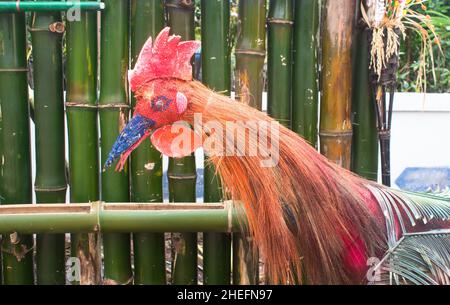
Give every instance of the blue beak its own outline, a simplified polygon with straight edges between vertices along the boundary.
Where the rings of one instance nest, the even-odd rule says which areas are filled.
[[[140,115],[136,115],[131,119],[122,131],[113,145],[106,161],[104,165],[104,170],[111,166],[114,161],[118,158],[125,152],[130,149],[147,133],[156,123],[152,120]]]

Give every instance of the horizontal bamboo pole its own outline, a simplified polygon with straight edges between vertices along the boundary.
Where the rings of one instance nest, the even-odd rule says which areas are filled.
[[[105,4],[103,2],[89,1],[84,2],[74,1],[66,1],[62,2],[50,1],[32,2],[14,1],[6,1],[4,2],[0,2],[0,13],[10,12],[11,13],[15,12],[34,11],[61,11],[68,10],[72,8],[83,10],[102,10],[105,8]]]
[[[179,203],[166,204],[160,203],[105,203],[97,200],[97,202],[85,203],[73,205],[65,204],[15,205],[0,206],[0,232],[15,232],[28,234],[35,233],[83,233],[94,232],[113,233],[144,232],[225,232],[238,231],[240,227],[238,220],[242,210],[232,208],[231,201],[224,204],[211,203],[209,204]]]

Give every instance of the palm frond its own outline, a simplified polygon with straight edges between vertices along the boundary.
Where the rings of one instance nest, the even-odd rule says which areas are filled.
[[[388,247],[386,254],[373,270],[377,276],[372,283],[396,285],[407,284],[450,284],[450,229],[434,230],[417,233],[408,232],[407,229],[419,222],[426,224],[431,221],[450,221],[450,199],[448,192],[436,193],[416,193],[391,189],[381,186],[371,185],[367,188],[372,192],[385,216]],[[399,225],[401,232],[397,232]]]
[[[380,262],[374,269],[376,276],[373,284],[386,284],[391,285],[414,284],[427,285],[450,284],[450,230],[437,230],[423,233],[406,234],[391,248]]]
[[[430,194],[441,198],[450,200],[450,189],[448,186],[443,189],[442,189],[438,187],[437,189],[433,190],[431,189],[426,192],[428,194]]]
[[[396,221],[399,224],[403,234],[407,233],[404,214],[411,225],[415,226],[417,221],[421,221],[425,224],[433,220],[450,221],[450,199],[445,195],[441,195],[426,193],[416,193],[385,188],[386,187],[367,186],[377,200],[383,212],[386,219],[386,226],[388,237],[388,243],[389,247],[393,247],[397,241],[395,227]]]

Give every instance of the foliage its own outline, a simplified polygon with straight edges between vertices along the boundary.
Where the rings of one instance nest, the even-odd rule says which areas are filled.
[[[429,60],[426,67],[427,85],[427,92],[450,92],[450,34],[450,3],[445,0],[434,0],[427,2],[427,6],[423,6],[417,9],[418,12],[431,17],[431,21],[434,27],[434,31],[439,38],[440,46],[434,42],[432,49],[432,53],[430,51],[430,56],[432,55],[434,60],[434,74],[431,64]],[[400,47],[400,68],[398,74],[398,91],[414,92],[420,90],[415,82],[420,69],[421,35],[407,28],[406,33],[406,38],[402,43]]]

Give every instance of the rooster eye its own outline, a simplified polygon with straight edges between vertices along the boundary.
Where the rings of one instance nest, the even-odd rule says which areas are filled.
[[[155,111],[161,112],[166,110],[170,104],[170,103],[172,100],[164,96],[157,96],[159,97],[155,97],[151,102],[151,108]]]
[[[160,111],[162,111],[164,106],[164,102],[160,100],[159,100],[155,102],[155,108]]]

